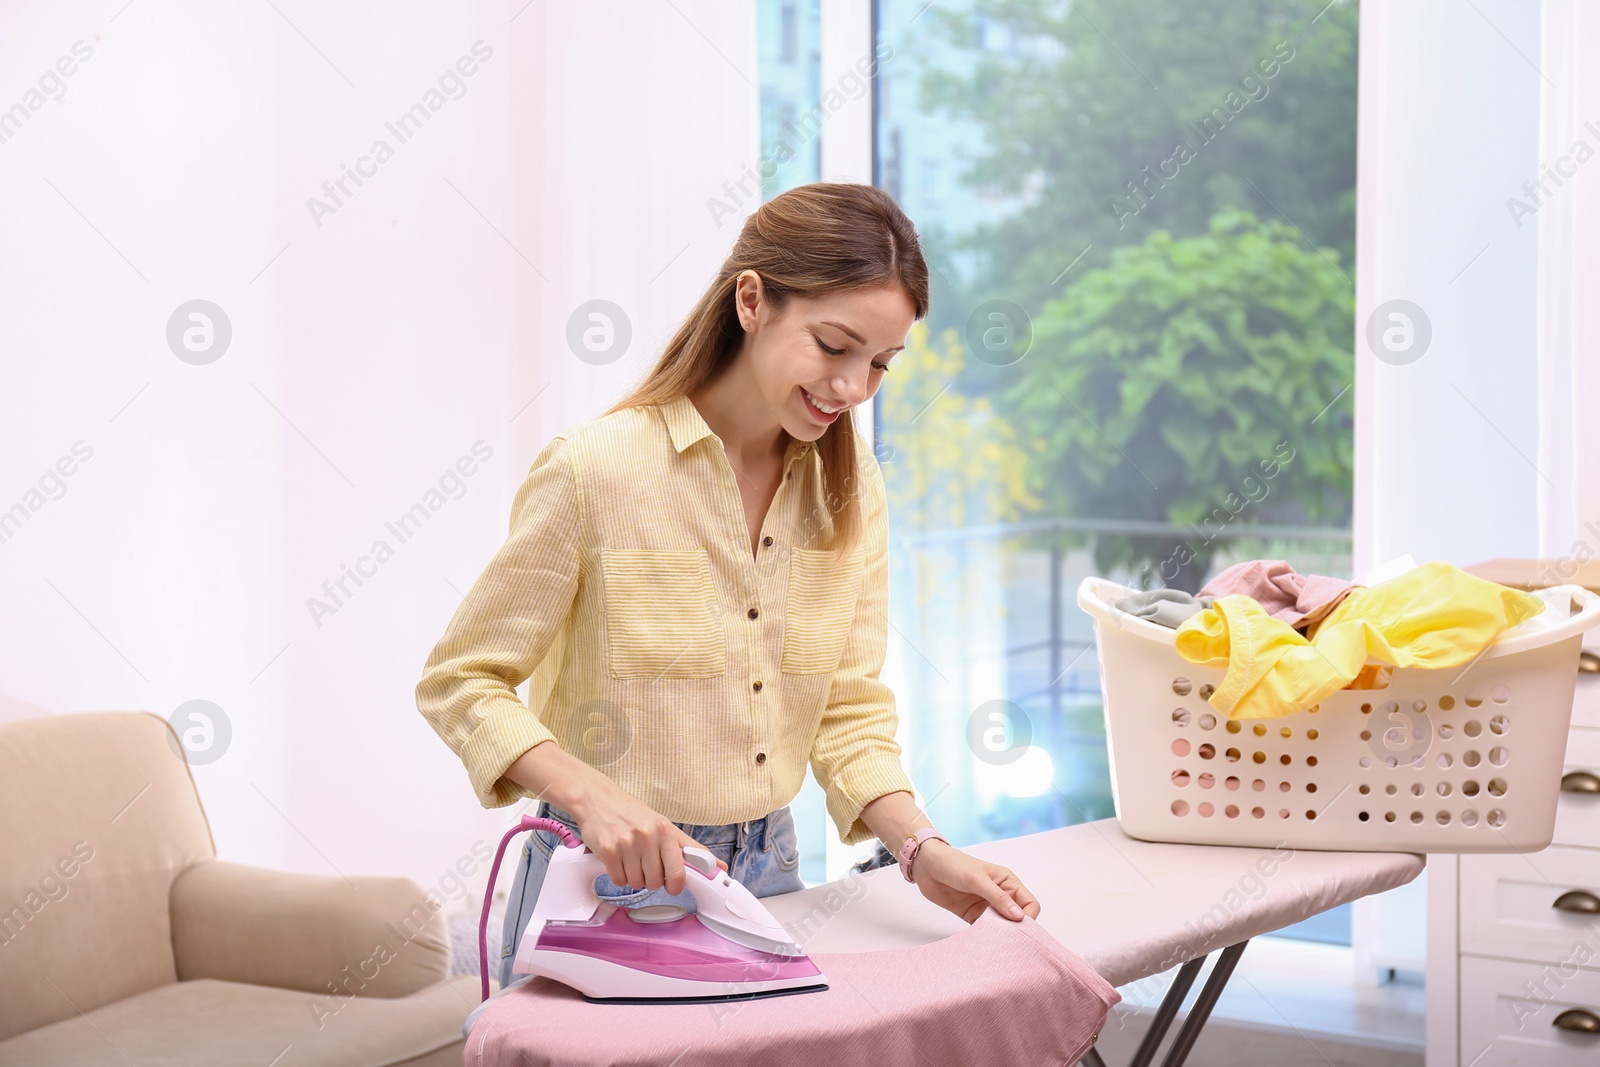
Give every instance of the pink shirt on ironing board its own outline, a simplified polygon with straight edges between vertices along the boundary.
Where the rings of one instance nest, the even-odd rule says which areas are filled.
[[[1094,1041],[1121,995],[1078,955],[1062,945],[1030,917],[1015,923],[988,909],[968,928],[934,943],[875,952],[812,955],[830,982],[827,990],[744,1001],[691,1004],[597,1004],[553,980],[538,977],[489,1001],[467,1039],[465,1061],[480,1067],[518,1067],[531,1063],[577,1067],[625,1064],[635,1067],[784,1067],[926,1067],[930,1064],[987,1067],[1076,1063]]]

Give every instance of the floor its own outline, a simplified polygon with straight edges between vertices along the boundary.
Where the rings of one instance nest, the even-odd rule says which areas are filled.
[[[1264,1028],[1215,1017],[1207,1023],[1185,1063],[1185,1067],[1362,1067],[1422,1067],[1425,1058],[1420,1050],[1402,1050],[1356,1044],[1338,1035],[1302,1034],[1279,1028]],[[1129,1062],[1145,1029],[1137,1018],[1122,1030],[1102,1032],[1097,1048],[1109,1067],[1122,1067]]]
[[[1423,1064],[1425,1000],[1421,976],[1403,972],[1379,985],[1361,986],[1353,981],[1348,948],[1265,937],[1251,940],[1187,1061],[1188,1067],[1243,1067],[1258,1064],[1286,1067],[1419,1067]],[[1115,1007],[1097,1046],[1109,1067],[1127,1063],[1146,1030],[1150,1018],[1177,969],[1121,988],[1124,1001]],[[1208,961],[1188,996],[1192,1003],[1211,966]],[[1168,1044],[1180,1023],[1175,1021],[1168,1034]]]

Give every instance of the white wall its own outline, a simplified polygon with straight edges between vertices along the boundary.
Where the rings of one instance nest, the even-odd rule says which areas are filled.
[[[705,204],[759,158],[753,11],[697,0],[613,10],[476,0],[467,4],[243,5],[223,8],[74,3],[7,10],[0,38],[0,109],[13,106],[79,40],[92,54],[0,146],[0,510],[22,503],[28,517],[0,545],[0,718],[112,708],[170,712],[193,698],[215,702],[232,725],[226,751],[195,770],[223,859],[295,870],[409,874],[430,887],[511,821],[477,807],[459,763],[416,712],[412,692],[424,660],[465,590],[505,535],[511,496],[537,450],[557,430],[595,414],[643,372],[720,261],[759,194],[753,187],[719,226]],[[632,346],[605,367],[578,360],[566,345],[568,315],[591,298],[614,300],[632,321]],[[174,308],[197,297],[216,303],[232,323],[231,346],[206,366],[180,361],[164,336]],[[404,144],[387,127],[481,41],[478,63]],[[383,138],[394,151],[332,213],[315,220],[306,203]],[[322,591],[381,540],[394,552],[336,602]],[[430,519],[404,542],[385,526],[441,485]],[[93,454],[57,486],[39,479],[81,440]],[[448,472],[476,448],[487,456],[457,483]],[[307,604],[314,596],[337,608],[317,621]]]

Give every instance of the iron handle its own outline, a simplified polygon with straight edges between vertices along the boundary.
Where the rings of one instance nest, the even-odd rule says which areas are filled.
[[[1562,1011],[1552,1022],[1553,1026],[1569,1031],[1590,1034],[1600,1034],[1600,1016],[1586,1009],[1575,1008]]]
[[[1560,787],[1561,792],[1584,794],[1600,794],[1600,777],[1592,772],[1579,770],[1567,773],[1561,778]]]
[[[1553,903],[1553,907],[1560,910],[1571,912],[1590,914],[1600,913],[1600,898],[1593,893],[1586,890],[1570,890],[1560,895]]]

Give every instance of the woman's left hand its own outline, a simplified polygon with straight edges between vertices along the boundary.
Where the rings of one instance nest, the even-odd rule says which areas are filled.
[[[959,916],[969,924],[975,921],[985,908],[992,905],[998,913],[1010,919],[1020,921],[1024,914],[1036,919],[1040,910],[1038,902],[1015,874],[1006,867],[978,859],[943,841],[933,840],[923,844],[917,853],[912,866],[914,881],[927,899]]]

